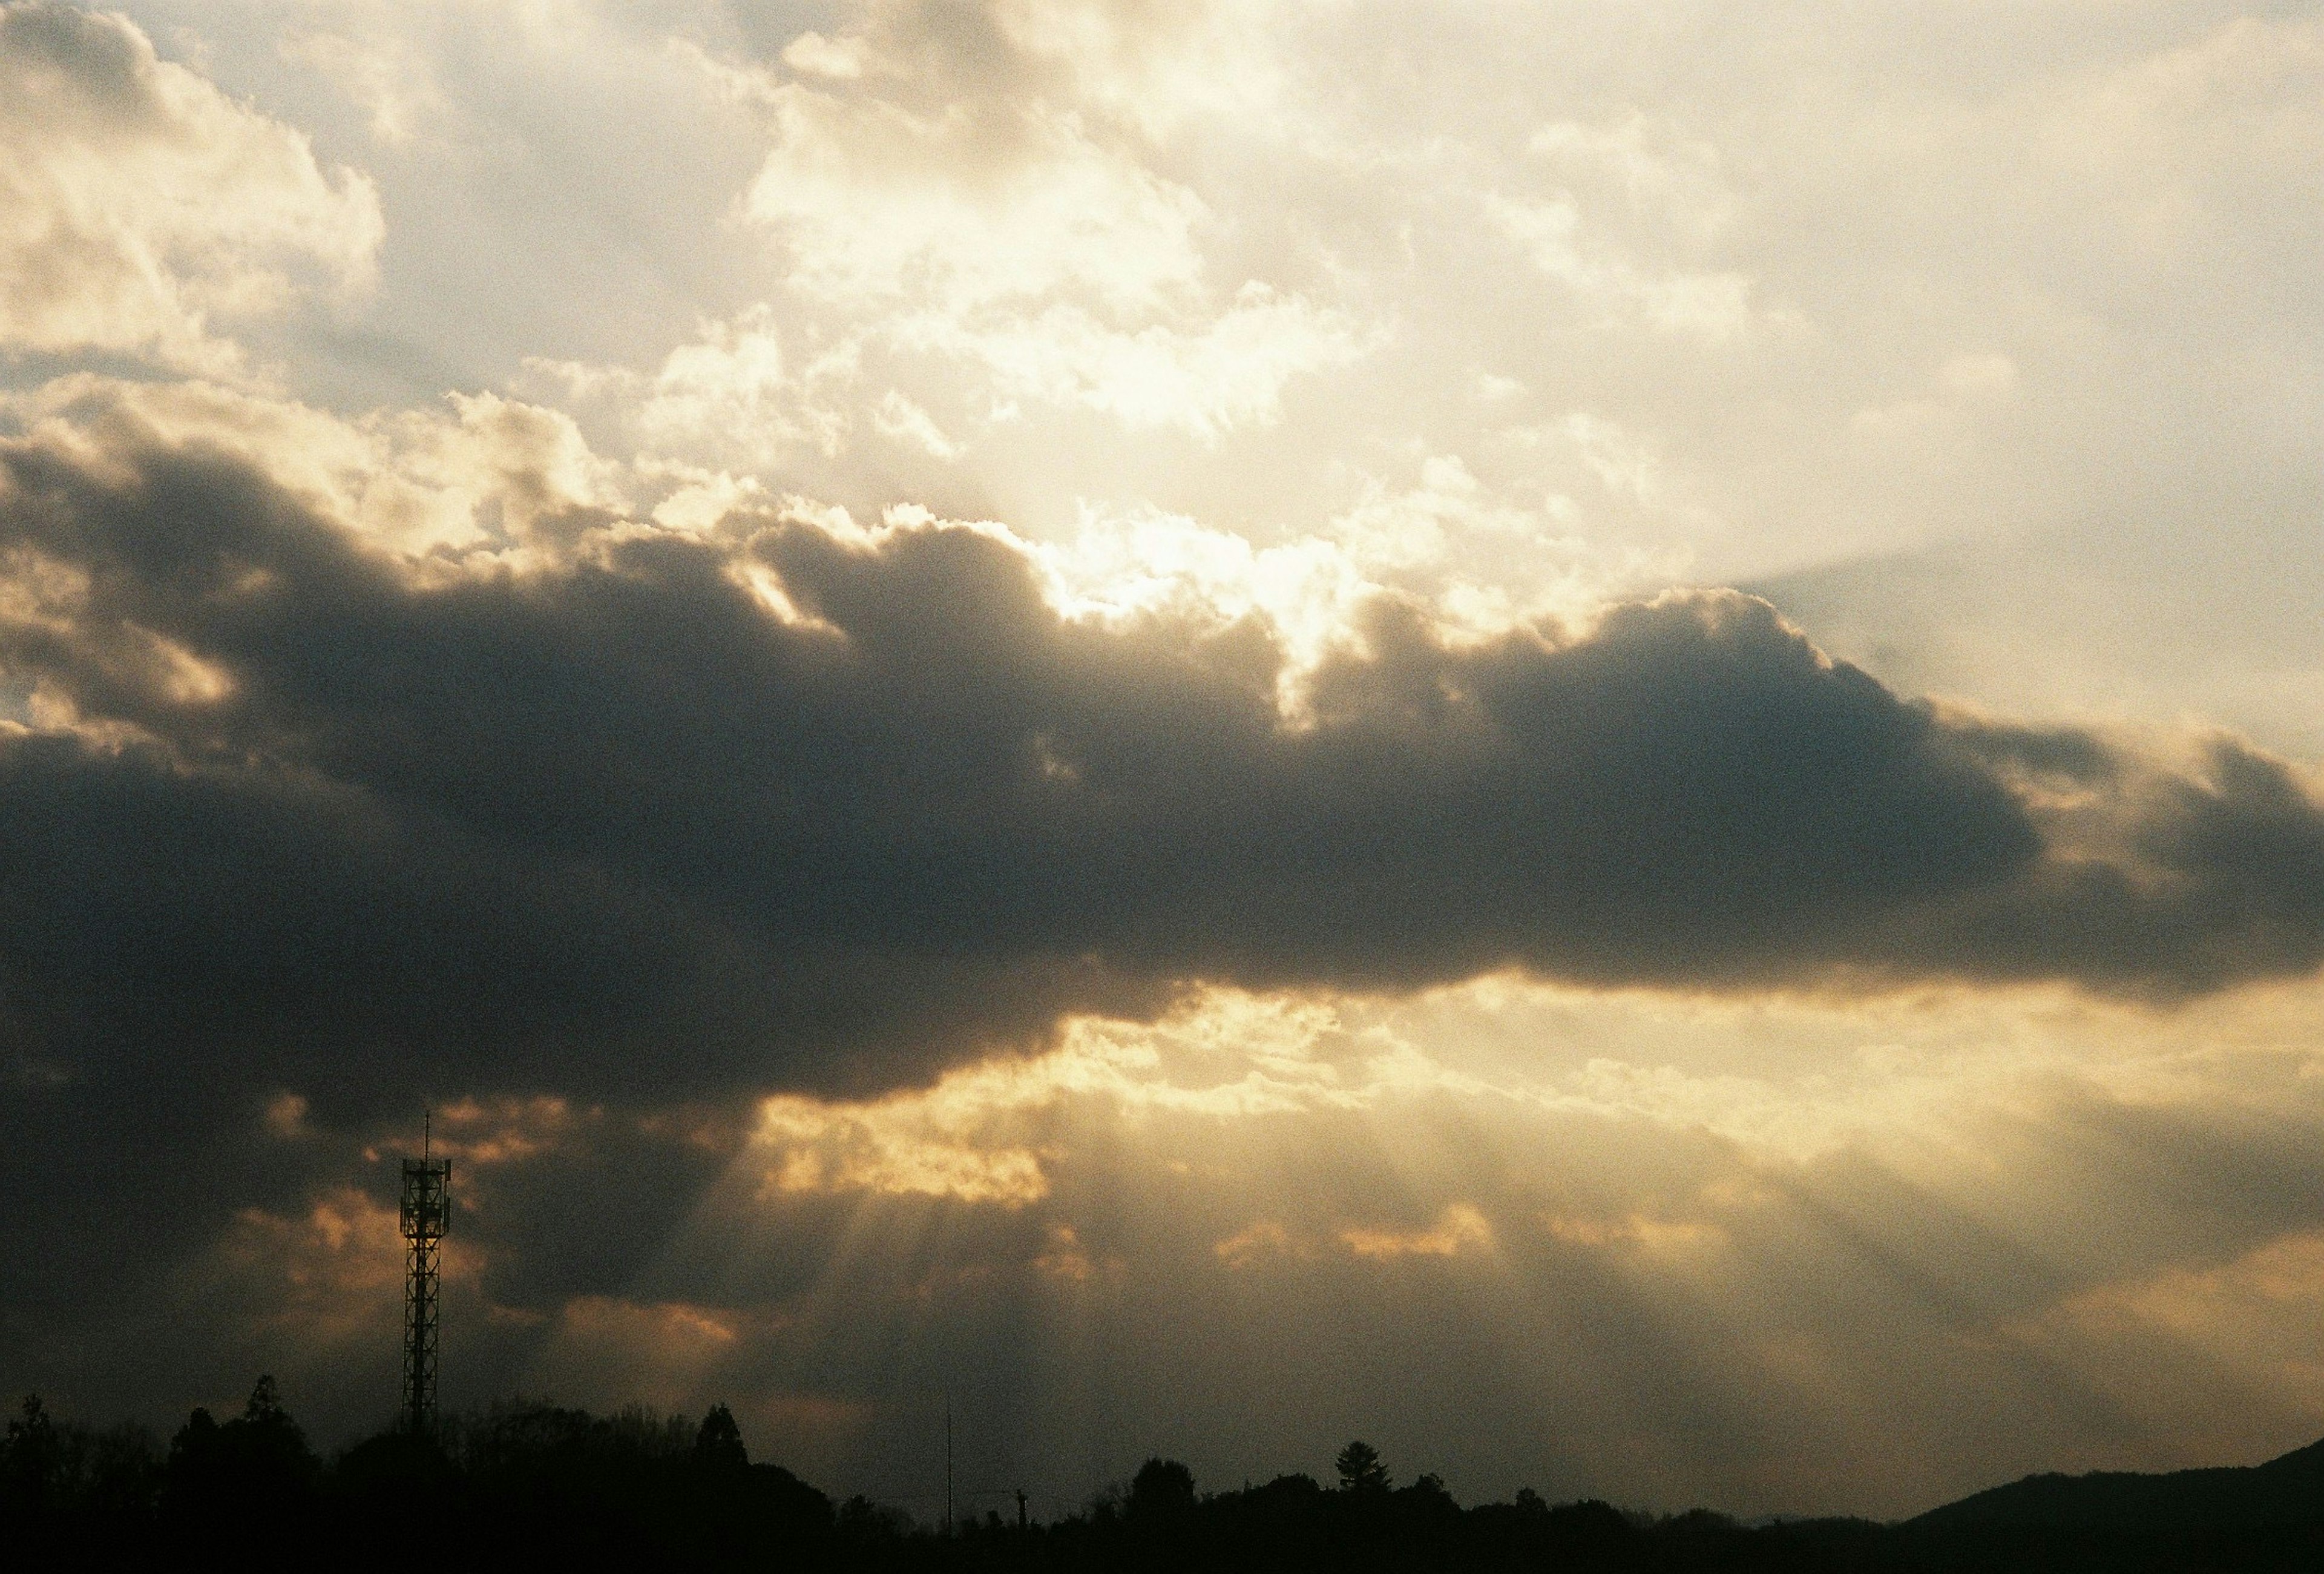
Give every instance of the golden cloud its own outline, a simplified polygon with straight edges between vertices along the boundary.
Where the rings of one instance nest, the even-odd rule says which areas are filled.
[[[1433,1227],[1416,1232],[1381,1227],[1352,1227],[1343,1228],[1337,1237],[1349,1251],[1360,1257],[1379,1261],[1408,1257],[1452,1257],[1471,1253],[1490,1253],[1494,1247],[1494,1231],[1480,1211],[1470,1203],[1457,1202],[1444,1207]]]
[[[1654,1253],[1666,1253],[1694,1249],[1724,1242],[1726,1233],[1710,1223],[1660,1218],[1635,1212],[1611,1218],[1553,1213],[1540,1216],[1541,1226],[1554,1238],[1563,1243],[1597,1249],[1625,1248]]]
[[[1277,1258],[1312,1255],[1312,1249],[1293,1236],[1281,1223],[1269,1219],[1259,1219],[1235,1234],[1213,1244],[1213,1252],[1229,1269],[1247,1269]]]
[[[917,1195],[1017,1208],[1047,1196],[1049,1185],[1037,1152],[1019,1146],[982,1147],[927,1099],[908,1095],[867,1104],[835,1105],[803,1097],[781,1096],[761,1103],[756,1142],[771,1155],[761,1194],[861,1192],[890,1195]]]

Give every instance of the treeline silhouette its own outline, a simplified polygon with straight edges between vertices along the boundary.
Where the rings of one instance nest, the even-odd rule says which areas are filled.
[[[388,1569],[420,1561],[456,1568],[799,1570],[803,1574],[1156,1574],[1184,1569],[1338,1573],[1751,1570],[2310,1570],[2324,1568],[2324,1444],[2258,1468],[2163,1477],[2033,1477],[1894,1526],[1839,1518],[1747,1525],[1706,1511],[1655,1516],[1587,1501],[1552,1505],[1535,1493],[1464,1508],[1433,1474],[1397,1486],[1377,1451],[1359,1440],[1340,1450],[1332,1486],[1296,1473],[1237,1490],[1203,1494],[1186,1465],[1157,1458],[1078,1511],[1041,1524],[990,1511],[945,1530],[858,1496],[839,1503],[777,1465],[752,1462],[734,1417],[722,1404],[696,1421],[633,1407],[611,1416],[520,1400],[444,1420],[429,1437],[387,1430],[324,1461],[284,1406],[273,1380],[262,1377],[240,1414],[223,1421],[198,1409],[166,1443],[134,1424],[99,1430],[56,1419],[28,1397],[0,1442],[0,1556],[20,1569]]]

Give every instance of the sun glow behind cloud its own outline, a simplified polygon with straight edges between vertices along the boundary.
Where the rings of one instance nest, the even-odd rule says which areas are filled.
[[[93,1240],[148,1216],[202,1255],[126,1284],[145,1245],[11,1288],[38,1380],[102,1394],[142,1333],[88,1308],[171,1306],[171,1404],[246,1358],[366,1421],[392,1363],[392,1236],[379,1198],[420,1097],[462,1168],[446,1366],[596,1403],[736,1402],[754,1442],[835,1486],[895,1490],[949,1388],[979,1449],[1067,1501],[1159,1448],[1213,1480],[1305,1466],[1355,1433],[1456,1486],[1794,1510],[1902,1511],[2023,1468],[2218,1462],[2306,1441],[2319,1425],[2316,985],[2314,755],[2312,555],[2319,26],[2190,8],[2024,6],[1939,60],[1902,23],[1855,9],[868,3],[796,19],[719,5],[149,4],[128,21],[17,5],[0,40],[1,209],[0,750],[43,783],[4,851],[27,911],[0,1029],[0,1090],[17,1149],[114,1142],[129,1191],[72,1199]],[[82,1032],[65,957],[115,953],[174,921],[196,940],[98,985]],[[233,1006],[148,1041],[121,983]],[[171,878],[80,951],[58,935],[157,866]],[[226,1199],[175,1184],[216,1156],[189,1130],[246,1140]],[[152,1080],[187,1129],[104,1099]],[[1746,579],[1798,620],[1687,587]],[[1582,740],[1526,753],[1545,715]],[[1748,804],[1719,784],[1774,763]]]
[[[1446,1445],[1426,1403],[1383,1424],[1433,1436],[1468,1471],[1554,1412],[1585,1453],[1622,1449],[1633,1480],[1677,1483],[1707,1462],[1614,1440],[1638,1421],[1633,1358],[1684,1371],[1689,1403],[1794,1421],[1719,1468],[1729,1501],[1916,1501],[1961,1458],[2079,1451],[2065,1439],[2095,1405],[2121,1428],[2174,1427],[2187,1454],[2258,1448],[2301,1409],[2302,1388],[2268,1397],[2282,1317],[2317,1288],[2304,1233],[2255,1232],[2196,1249],[2217,1265],[2148,1277],[2136,1264],[2173,1236],[2192,1245],[2224,1199],[2258,1179],[2219,1177],[2158,1208],[2142,1175],[2237,1125],[2287,1143],[2317,1109],[2311,986],[2163,1021],[2057,995],[1747,1004],[1594,995],[1501,978],[1407,1002],[1205,995],[1154,1024],[1079,1021],[1044,1055],[987,1064],[868,1105],[778,1099],[738,1161],[741,1205],[798,1222],[842,1203],[851,1241],[795,1310],[807,1327],[888,1316],[902,1329],[972,1329],[1016,1292],[1056,1298],[1049,1336],[1017,1358],[1081,1396],[1042,1424],[1040,1447],[1071,1457],[1107,1448],[1109,1406],[1172,1412],[1139,1387],[1163,1369],[1231,1412],[1223,1385],[1257,1382],[1288,1417],[1240,1423],[1254,1453],[1286,1447],[1315,1397],[1253,1375],[1324,1308],[1453,1292],[1440,1335],[1526,1370],[1529,1402],[1462,1400],[1470,1443]],[[1963,1380],[2011,1392],[2026,1439],[1959,1432],[1934,1456],[1862,1449],[1866,1430],[1946,1406]],[[1206,1324],[1227,1346],[1199,1352],[1161,1328],[1182,1303],[1238,1307],[1244,1281],[1273,1308],[1286,1336],[1262,1334],[1222,1309]],[[881,1413],[907,1421],[943,1376],[940,1352],[887,1379]],[[2117,1381],[2111,1353],[2128,1342],[2173,1376],[2142,1391]],[[2193,1398],[2202,1380],[2233,1388],[2251,1408],[2232,1426]],[[802,1168],[798,1155],[836,1141],[863,1162]],[[2149,1199],[2136,1223],[2115,1214],[2110,1196],[2135,1189]],[[1937,1337],[1907,1354],[1890,1342],[1933,1317]],[[1571,1357],[1546,1366],[1525,1352],[1545,1340]],[[2243,1090],[2239,1114],[2214,1102],[2227,1079]],[[1804,1273],[1825,1289],[1804,1301],[1790,1290]]]

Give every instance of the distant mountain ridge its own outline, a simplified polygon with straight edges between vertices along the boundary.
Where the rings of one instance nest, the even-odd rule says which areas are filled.
[[[2041,1473],[1941,1506],[1904,1523],[1906,1531],[1947,1532],[2008,1528],[2122,1532],[2225,1532],[2324,1526],[2324,1440],[2256,1466],[2198,1468],[2159,1474],[2098,1472],[2078,1476]]]

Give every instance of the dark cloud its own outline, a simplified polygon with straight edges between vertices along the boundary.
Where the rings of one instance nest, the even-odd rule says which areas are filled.
[[[0,667],[42,725],[0,732],[0,1191],[82,1248],[0,1274],[0,1327],[29,1373],[106,1371],[156,1336],[94,1309],[240,1304],[185,1282],[208,1244],[300,1232],[313,1199],[359,1173],[361,1139],[451,1096],[546,1093],[615,1112],[493,1182],[489,1300],[545,1317],[573,1293],[651,1284],[671,1232],[733,1146],[654,1138],[617,1166],[635,1111],[728,1107],[754,1090],[893,1088],[985,1047],[1036,1041],[1067,1010],[1155,1011],[1190,981],[1400,990],[1508,967],[1591,983],[1730,989],[1926,979],[2063,977],[2105,990],[2169,996],[2313,967],[2324,925],[2324,829],[2285,767],[2222,741],[2196,769],[2170,771],[2084,732],[2026,729],[1935,711],[1821,656],[1760,601],[1714,593],[1617,607],[1581,636],[1451,643],[1412,606],[1374,605],[1353,649],[1315,672],[1296,724],[1277,712],[1285,654],[1268,625],[1150,618],[1114,629],[1060,618],[1022,554],[989,532],[927,526],[858,541],[770,514],[693,537],[579,512],[549,519],[509,557],[396,558],[329,521],[246,464],[96,423],[76,443],[19,439],[0,453]],[[262,1112],[285,1088],[308,1098],[314,1142],[268,1131]],[[787,595],[794,615],[771,614],[753,576]],[[240,1348],[166,1361],[181,1376]]]
[[[662,1102],[750,1088],[888,1086],[980,1043],[1026,1039],[1066,1008],[1148,1009],[1184,980],[1402,989],[1508,967],[1594,983],[1735,987],[1941,977],[2065,979],[2167,996],[2314,967],[2324,941],[2324,819],[2285,766],[2222,741],[2199,771],[2170,773],[2083,732],[2022,730],[1942,715],[1820,654],[1760,601],[1711,593],[1617,607],[1582,637],[1448,643],[1417,609],[1388,600],[1314,680],[1305,719],[1277,714],[1282,653],[1267,626],[1150,619],[1119,629],[1061,619],[1010,544],[968,528],[902,528],[867,545],[789,518],[734,518],[709,539],[568,516],[547,566],[388,558],[229,458],[128,443],[98,460],[25,440],[6,450],[0,536],[17,592],[0,644],[11,677],[74,708],[78,730],[23,731],[0,742],[0,971],[17,1060],[83,1079],[156,1074],[308,1088],[327,1114],[369,1115],[415,1089],[539,1088]],[[779,581],[800,616],[779,619],[749,586],[752,572]]]

